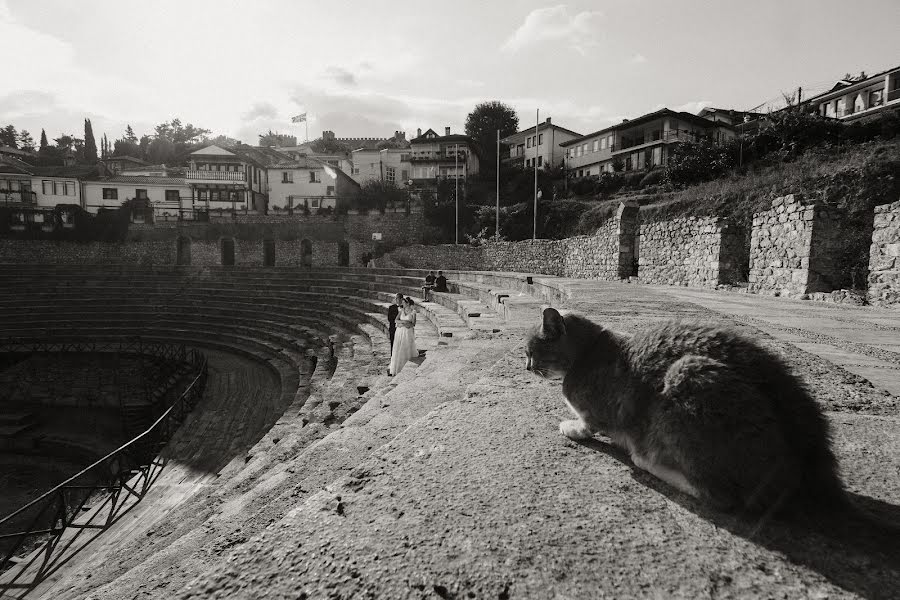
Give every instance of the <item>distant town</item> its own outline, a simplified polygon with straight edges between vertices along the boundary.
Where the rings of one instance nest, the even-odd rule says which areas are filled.
[[[91,214],[132,201],[144,209],[134,211],[135,221],[205,220],[211,212],[239,212],[263,215],[301,210],[306,214],[337,209],[341,203],[350,208],[362,188],[373,183],[401,190],[413,198],[447,180],[465,181],[484,172],[495,173],[498,155],[503,168],[562,170],[567,179],[597,178],[606,173],[647,171],[667,164],[672,147],[680,143],[726,143],[759,126],[766,113],[709,107],[695,114],[662,108],[583,135],[547,117],[534,126],[519,124],[515,114],[493,128],[493,103],[484,103],[485,117],[479,125],[471,114],[465,132],[452,131],[450,127],[418,128],[414,134],[397,130],[389,138],[339,137],[332,131],[324,131],[320,138],[299,143],[294,136],[270,132],[260,135],[258,145],[251,146],[225,136],[209,137],[210,131],[174,120],[157,126],[155,134],[138,138],[129,126],[123,137],[110,143],[104,135],[98,148],[88,119],[83,140],[66,134],[50,143],[43,131],[37,148],[31,134],[9,125],[0,130],[0,203],[19,208],[18,220],[42,222],[41,213],[63,206],[76,206]],[[880,73],[842,78],[828,91],[809,98],[792,97],[789,109],[849,122],[900,105],[900,66]],[[503,131],[499,143],[495,142],[498,129]],[[305,113],[294,120],[306,120]]]

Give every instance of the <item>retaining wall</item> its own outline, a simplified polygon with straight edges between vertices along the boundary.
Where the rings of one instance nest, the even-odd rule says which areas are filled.
[[[868,299],[870,303],[880,305],[900,305],[900,201],[876,207],[874,217],[874,228],[870,253],[868,284]]]
[[[640,225],[640,250],[638,276],[640,281],[645,283],[705,287],[714,287],[720,284],[736,283],[742,280],[741,266],[745,259],[741,232],[722,219],[713,217],[683,217],[670,220],[646,222]]]
[[[767,294],[797,296],[815,292],[828,292],[846,285],[847,275],[841,265],[840,256],[844,244],[841,239],[840,215],[833,209],[812,203],[806,203],[799,196],[788,195],[774,199],[771,209],[754,214],[751,237],[749,282],[751,291]]]

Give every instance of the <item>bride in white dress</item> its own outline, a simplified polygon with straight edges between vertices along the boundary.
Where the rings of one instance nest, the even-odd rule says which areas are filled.
[[[389,371],[389,375],[397,375],[409,359],[419,356],[415,342],[415,325],[416,321],[415,302],[407,296],[403,301],[397,320],[397,330],[395,334]]]

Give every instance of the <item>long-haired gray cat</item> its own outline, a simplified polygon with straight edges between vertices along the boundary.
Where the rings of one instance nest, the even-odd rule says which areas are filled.
[[[543,313],[542,324],[527,339],[527,368],[543,377],[563,378],[562,391],[576,419],[561,422],[560,431],[575,441],[603,432],[630,455],[635,465],[678,489],[722,509],[760,511],[778,510],[789,506],[843,506],[844,494],[831,448],[828,423],[808,392],[783,361],[751,340],[732,331],[700,324],[668,323],[652,326],[630,338],[610,331],[582,317],[547,308]]]

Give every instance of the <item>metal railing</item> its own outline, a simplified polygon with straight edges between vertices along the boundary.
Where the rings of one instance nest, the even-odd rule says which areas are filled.
[[[45,493],[0,520],[0,532],[14,528],[19,531],[0,534],[0,543],[5,547],[0,569],[0,595],[11,590],[28,590],[43,580],[84,531],[93,530],[105,531],[132,506],[143,498],[156,480],[165,465],[165,459],[159,454],[178,427],[202,396],[206,383],[208,372],[206,357],[196,349],[186,353],[187,361],[191,364],[190,383],[170,407],[161,414],[145,431]],[[34,552],[32,562],[24,565],[10,577],[3,572],[20,563],[14,558],[21,549],[33,551],[43,548],[41,552]],[[55,342],[28,345],[37,348],[84,347],[77,343]],[[66,544],[59,544],[66,530],[78,531]],[[154,346],[138,343],[137,348],[149,349]],[[25,574],[33,575],[28,582],[22,580]],[[11,341],[12,347],[22,342]]]
[[[185,173],[185,180],[215,181],[246,182],[246,177],[244,172],[240,171],[221,171],[199,170],[187,170]]]

